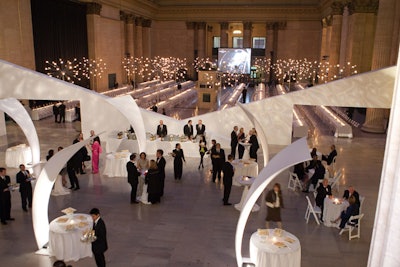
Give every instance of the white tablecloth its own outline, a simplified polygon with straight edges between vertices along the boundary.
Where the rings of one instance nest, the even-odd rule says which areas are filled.
[[[54,256],[57,260],[72,261],[70,260],[77,261],[82,258],[92,256],[91,243],[83,242],[80,239],[84,232],[92,228],[93,221],[90,215],[84,214],[75,214],[70,217],[66,215],[57,218],[53,220],[50,224],[49,241],[49,245],[48,249],[50,256]],[[77,224],[84,221],[88,224],[86,226],[80,227],[76,225],[75,229],[71,230],[66,230],[66,226],[71,223],[71,219]],[[62,223],[56,221],[61,218],[70,218],[67,222]]]
[[[8,148],[6,151],[6,167],[19,168],[20,163],[21,164],[25,164],[25,165],[32,162],[32,155],[30,147],[25,145],[26,144],[23,144]]]
[[[251,143],[239,142],[240,145],[244,146],[245,150],[244,151],[243,158],[241,159],[246,160],[250,159],[249,150],[250,152]]]
[[[238,184],[244,187],[240,202],[234,205],[234,206],[237,210],[241,211],[247,196],[249,189],[250,185],[251,186],[255,179],[255,176],[251,177],[245,176],[239,176],[235,179]],[[260,210],[260,206],[257,204],[255,204],[252,209],[253,212],[256,212]]]
[[[238,181],[239,178],[240,180],[242,176],[257,177],[258,175],[258,165],[256,162],[248,160],[234,160],[232,163],[235,169],[235,173],[233,179],[233,185],[237,186],[241,186],[241,185]]]
[[[301,267],[301,248],[300,243],[297,237],[292,234],[284,230],[281,237],[273,237],[273,230],[274,229],[269,229],[269,236],[265,237],[260,237],[257,232],[253,233],[250,240],[250,257],[252,261],[256,267],[270,266],[279,267]],[[274,242],[283,242],[287,247],[280,248],[275,245],[274,246]],[[288,242],[285,238],[291,238],[294,242],[292,243]],[[271,239],[275,238],[275,240]]]
[[[108,176],[111,177],[127,177],[127,174],[126,165],[129,160],[130,154],[130,152],[119,152],[115,153],[109,154],[106,157],[105,165],[104,169],[103,174]]]
[[[339,224],[330,222],[333,221],[337,219],[340,215],[342,211],[346,210],[346,209],[349,205],[350,204],[346,201],[341,202],[343,203],[336,204],[335,205],[334,198],[325,197],[324,202],[324,206],[323,215],[324,225],[328,227],[335,227]]]

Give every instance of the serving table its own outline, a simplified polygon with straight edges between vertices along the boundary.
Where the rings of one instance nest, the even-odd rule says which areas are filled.
[[[32,162],[32,157],[31,148],[25,144],[21,144],[16,146],[8,148],[6,151],[5,159],[6,165],[7,167],[18,168],[20,164],[23,164],[27,165],[27,164]]]
[[[126,166],[127,163],[130,159],[130,155],[131,153],[127,151],[122,151],[124,152],[119,152],[113,153],[106,155],[105,167],[104,168],[103,174],[108,176],[111,177],[127,177],[127,173]]]

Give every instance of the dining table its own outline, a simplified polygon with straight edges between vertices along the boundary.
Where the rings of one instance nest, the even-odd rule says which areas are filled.
[[[261,229],[251,235],[249,248],[250,250],[250,258],[253,264],[257,267],[269,266],[280,267],[301,267],[301,246],[298,238],[292,234],[282,229]]]
[[[238,182],[238,178],[239,179],[243,176],[257,177],[258,175],[258,163],[252,160],[249,160],[237,159],[232,161],[232,165],[233,165],[235,171],[233,179],[233,185],[238,186],[243,186]]]
[[[245,202],[249,189],[252,184],[255,180],[256,179],[255,177],[245,176],[239,176],[241,177],[236,177],[236,181],[244,188],[242,194],[240,202],[234,205],[235,209],[236,209],[239,211],[241,211]],[[256,212],[260,210],[260,207],[256,202],[252,208],[252,212]]]
[[[31,148],[25,144],[19,144],[19,145],[7,148],[5,156],[5,162],[7,167],[15,168],[19,168],[19,164],[23,164],[27,165],[27,164],[32,162],[32,157]]]
[[[324,225],[328,227],[335,227],[339,225],[340,220],[337,222],[333,222],[336,220],[340,217],[342,211],[346,210],[349,205],[348,201],[346,200],[342,200],[338,198],[332,197],[327,196],[324,200],[323,217]]]
[[[92,229],[93,223],[91,215],[78,213],[76,214],[70,214],[61,216],[52,220],[49,226],[49,238],[48,251],[50,256],[54,256],[57,260],[72,261],[77,261],[83,258],[92,256],[91,243],[80,241],[84,233]]]
[[[119,152],[111,153],[106,155],[105,165],[104,169],[103,174],[108,176],[111,177],[127,177],[127,172],[126,165],[127,163],[130,159],[130,154],[132,154],[128,151],[121,151],[123,152]]]

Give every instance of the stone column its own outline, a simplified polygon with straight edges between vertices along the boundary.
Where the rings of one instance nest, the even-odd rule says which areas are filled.
[[[329,59],[330,53],[330,46],[332,31],[332,16],[328,16],[327,18],[326,16],[326,22],[327,26],[326,31],[325,48],[326,54],[323,56],[326,56],[327,55]]]
[[[151,56],[151,26],[152,20],[146,19],[145,18],[142,22],[142,27],[143,51],[143,57],[148,58],[152,57]]]
[[[265,54],[267,58],[273,48],[273,23],[271,22],[267,22],[266,25],[266,43]],[[271,58],[270,58],[271,60],[273,59]]]
[[[135,24],[135,16],[131,14],[127,14],[126,17],[126,37],[125,35],[126,41],[126,48],[125,53],[130,55],[131,57],[135,57],[134,48],[134,44]]]
[[[98,57],[99,49],[97,46],[98,42],[98,34],[100,31],[100,14],[102,5],[94,2],[90,3],[87,3],[87,16],[86,14],[87,22],[88,47],[88,55],[90,59],[95,59]],[[99,80],[98,76],[95,77],[91,76],[90,79],[90,88],[95,91],[98,91],[98,80]]]
[[[196,50],[195,45],[196,47],[195,42],[194,29],[196,25],[195,22],[186,22],[186,26],[188,31],[188,41],[189,45],[191,42],[191,48],[193,52],[192,54],[189,54],[188,59],[187,57],[188,62],[192,62],[196,59],[197,53],[194,51]],[[197,80],[197,73],[194,69],[194,67],[190,67],[192,68],[188,68],[188,74],[191,78],[192,76],[194,80]]]
[[[272,51],[270,52],[271,56],[271,66],[276,63],[278,56],[278,42],[279,30],[283,30],[286,29],[286,21],[281,21],[279,22],[273,22],[267,23],[267,30],[268,30],[272,29]],[[270,68],[270,79],[269,81],[270,83],[276,79],[275,74],[272,68]]]
[[[229,23],[227,22],[221,22],[220,25],[220,47],[223,48],[227,48],[228,46],[228,37]]]
[[[370,249],[369,254],[368,267],[383,266],[399,266],[400,258],[398,251],[400,244],[400,233],[398,227],[400,218],[400,214],[397,207],[400,205],[400,140],[400,82],[400,65],[398,63],[396,77],[396,88],[394,88],[389,128],[387,138],[385,156],[382,168],[381,180],[376,210]],[[383,2],[390,2],[392,1],[379,0]],[[393,7],[388,5],[389,9]],[[400,57],[397,61],[400,62]]]
[[[136,17],[135,20],[135,36],[136,38],[134,46],[134,51],[135,57],[142,57],[143,55],[143,37],[142,26],[143,18],[139,17]]]
[[[376,30],[374,42],[374,48],[372,58],[372,64],[371,69],[374,70],[393,65],[391,58],[391,51],[393,39],[396,38],[398,43],[398,31],[397,34],[397,38],[393,31],[396,23],[398,23],[398,17],[396,17],[396,4],[399,1],[393,0],[380,0],[379,5]],[[385,133],[389,114],[389,110],[368,108],[366,115],[366,120],[361,129],[366,132],[379,133]]]
[[[252,22],[243,22],[243,48],[251,48],[252,46]]]
[[[321,39],[321,45],[320,56],[320,60],[327,56],[326,42],[327,34],[327,23],[326,18],[323,18],[321,21],[322,26]]]
[[[332,28],[329,52],[329,61],[330,65],[334,66],[338,64],[339,64],[340,54],[341,40],[342,24],[343,10],[343,6],[342,2],[334,1],[331,6],[332,12]],[[332,72],[330,70],[328,79],[330,80],[330,78],[338,74],[337,70],[335,67]]]
[[[198,22],[196,23],[197,27],[197,45],[198,57],[201,58],[205,58],[206,52],[205,50],[206,46],[206,23],[204,22]]]
[[[342,65],[346,64],[346,53],[348,33],[349,21],[349,14],[347,6],[344,6],[343,11],[342,25],[341,40],[340,53],[339,64]]]

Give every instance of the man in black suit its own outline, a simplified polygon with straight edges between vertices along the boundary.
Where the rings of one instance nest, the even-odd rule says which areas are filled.
[[[91,217],[92,215],[93,223],[93,228],[96,239],[92,244],[92,251],[94,255],[95,260],[98,267],[105,267],[106,265],[104,253],[108,248],[106,233],[106,227],[104,222],[100,216],[100,214],[99,209],[95,208],[93,208],[90,212]]]
[[[67,171],[70,182],[70,186],[71,185],[69,189],[78,190],[80,189],[79,183],[78,179],[76,175],[80,170],[82,162],[81,159],[81,153],[82,152],[78,151],[68,160],[67,165]]]
[[[27,211],[27,203],[30,209],[32,206],[32,191],[31,180],[31,176],[28,170],[25,169],[25,166],[26,165],[22,164],[19,166],[20,170],[16,176],[17,183],[19,183],[19,191],[21,196],[22,208],[26,213]]]
[[[204,126],[206,125],[202,124],[202,120],[199,120],[197,125],[196,123],[196,137],[199,136],[203,136],[205,132],[206,127]]]
[[[215,147],[216,148],[211,151],[211,155],[213,167],[213,172],[212,179],[215,184],[215,182],[218,174],[218,180],[221,180],[221,174],[222,168],[224,164],[225,160],[225,154],[223,149],[221,149],[221,147],[219,143],[217,143]]]
[[[237,144],[238,146],[238,138],[237,136],[238,126],[234,126],[233,131],[231,133],[231,154],[235,159]]]
[[[336,150],[335,145],[331,145],[331,153],[330,151],[329,155],[322,155],[322,161],[326,161],[328,166],[332,164],[333,160],[337,155],[337,151]]]
[[[328,183],[328,179],[324,179],[317,189],[317,194],[315,200],[316,206],[320,207],[321,209],[321,215],[320,220],[323,221],[323,217],[324,201],[327,195],[330,196],[332,195],[331,187]]]
[[[158,149],[156,153],[157,159],[156,161],[159,173],[159,174],[161,181],[161,192],[160,196],[163,196],[164,192],[165,178],[165,171],[166,161],[163,156],[163,150],[159,149]]]
[[[184,126],[184,135],[188,137],[189,140],[191,140],[193,135],[193,131],[192,120],[189,120],[187,125]]]
[[[138,177],[139,179],[140,174],[135,164],[136,157],[136,153],[134,153],[130,155],[130,160],[126,165],[126,167],[128,175],[128,182],[131,186],[131,191],[130,202],[131,204],[135,204],[140,203],[136,200],[138,181]]]
[[[163,138],[164,137],[167,135],[167,126],[163,124],[163,120],[160,120],[160,124],[157,127],[157,137]]]
[[[257,161],[257,150],[259,149],[259,145],[255,130],[253,129],[254,130],[250,130],[249,134],[250,136],[249,143],[251,143],[249,154],[250,154],[250,158],[255,159],[256,163]]]
[[[65,122],[65,117],[66,107],[63,101],[59,107],[59,123],[61,123],[61,120],[64,124]]]
[[[223,201],[223,205],[230,205],[232,204],[228,202],[229,198],[232,186],[232,181],[234,174],[234,168],[232,164],[230,163],[233,161],[233,157],[232,155],[228,155],[228,161],[225,162],[222,168],[223,175],[224,193]]]
[[[6,175],[6,169],[1,167],[0,168],[0,214],[1,224],[6,225],[7,225],[6,219],[12,221],[16,219],[12,218],[11,218],[10,214],[11,210],[11,196],[9,186],[11,182],[10,177]]]
[[[57,104],[54,104],[52,108],[54,117],[55,117],[55,123],[59,122],[58,121],[59,111],[59,106],[58,108]]]
[[[305,186],[305,190],[303,190],[303,192],[308,193],[309,191],[309,187],[311,184],[312,183],[315,189],[318,182],[318,180],[324,179],[325,173],[325,168],[322,164],[320,160],[318,160],[316,155],[315,154],[313,161],[312,166],[313,164],[314,173],[311,177],[307,182]],[[306,170],[308,171],[309,169],[307,166]]]

